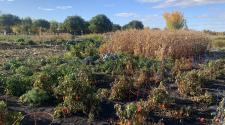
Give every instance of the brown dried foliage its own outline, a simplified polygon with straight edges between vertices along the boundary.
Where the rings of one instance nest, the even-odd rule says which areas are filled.
[[[136,55],[147,57],[156,57],[161,58],[170,57],[174,58],[187,57],[192,57],[204,54],[207,49],[210,40],[206,35],[201,32],[185,30],[152,30],[148,29],[140,30],[131,29],[131,30],[122,31],[118,31],[113,33],[110,35],[108,35],[108,37],[104,44],[100,47],[100,53],[116,53],[120,52],[129,53]]]

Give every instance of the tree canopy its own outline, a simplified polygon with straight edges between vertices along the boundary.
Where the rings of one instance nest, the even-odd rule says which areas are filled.
[[[173,11],[175,12],[168,13],[164,13],[164,18],[166,22],[166,24],[168,29],[183,29],[181,28],[187,27],[186,22],[182,13],[178,11]]]
[[[94,33],[103,33],[112,31],[113,25],[113,24],[107,16],[103,15],[98,15],[94,17],[93,17],[89,23],[90,24],[89,27],[90,31]]]
[[[127,24],[123,26],[123,29],[143,29],[144,27],[143,23],[142,22],[137,20],[134,20],[132,21]]]
[[[19,17],[11,14],[2,14],[4,15],[0,15],[0,26],[1,30],[5,30],[6,32],[10,32],[12,26],[17,24],[21,22],[19,21],[21,21]]]
[[[84,19],[79,16],[70,16],[66,18],[63,24],[64,27],[66,31],[72,34],[79,34],[79,35],[84,33],[84,31],[85,33],[87,29],[87,25]]]

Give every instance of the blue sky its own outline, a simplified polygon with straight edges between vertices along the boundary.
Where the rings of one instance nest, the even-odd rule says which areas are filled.
[[[40,18],[50,20],[54,20],[62,22],[67,16],[77,15],[81,16],[86,20],[90,20],[94,16],[98,14],[105,14],[111,19],[113,23],[123,25],[127,23],[132,20],[139,20],[143,22],[145,26],[152,28],[158,27],[159,28],[165,28],[165,23],[162,16],[164,12],[170,12],[176,10],[181,11],[184,15],[187,20],[188,27],[192,29],[199,30],[208,29],[218,31],[225,31],[225,0],[0,0],[0,11],[3,13],[9,13],[17,15],[21,17],[25,17],[29,16],[35,19]]]

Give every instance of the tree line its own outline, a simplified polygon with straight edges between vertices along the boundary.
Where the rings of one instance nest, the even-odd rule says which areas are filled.
[[[0,17],[0,33],[5,33],[5,34],[9,33],[18,34],[41,34],[46,32],[54,34],[61,33],[69,33],[73,35],[79,35],[93,33],[103,33],[120,30],[131,29],[143,29],[144,27],[143,23],[141,21],[135,20],[134,20],[123,26],[121,26],[118,24],[114,24],[106,15],[102,14],[97,15],[93,17],[90,21],[85,21],[82,17],[78,16],[68,16],[62,23],[55,21],[48,21],[44,19],[31,19],[30,17],[24,18],[20,18],[17,16],[10,14],[1,14]],[[181,12],[177,11],[176,11],[169,13],[165,12],[163,16],[165,20],[166,24],[166,29],[172,30],[183,29],[188,29],[186,20]]]
[[[20,34],[41,34],[46,32],[54,34],[61,33],[69,33],[74,35],[78,35],[92,33],[103,33],[120,30],[125,29],[135,28],[136,29],[143,29],[144,27],[143,23],[141,21],[135,20],[134,20],[123,26],[121,26],[118,24],[113,24],[111,20],[105,15],[102,14],[94,16],[90,21],[85,21],[82,17],[78,16],[68,16],[62,23],[55,21],[50,21],[43,19],[32,19],[29,17],[25,18],[21,18],[15,15],[9,14],[4,14],[0,15],[0,33],[9,34],[7,33]]]

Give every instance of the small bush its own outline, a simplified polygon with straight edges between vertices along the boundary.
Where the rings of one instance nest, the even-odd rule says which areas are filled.
[[[131,91],[132,90],[134,89],[133,82],[128,78],[124,76],[120,77],[118,80],[117,79],[114,83],[111,89],[111,92],[110,99],[115,100],[125,101],[126,100],[132,96]]]
[[[3,67],[5,70],[13,70],[13,71],[21,66],[22,66],[22,65],[21,61],[14,59],[4,64]]]
[[[200,73],[203,75],[205,75],[208,80],[213,80],[223,75],[225,75],[224,72],[225,74],[224,70],[225,72],[225,60],[219,59],[220,60],[210,61],[204,65],[203,65],[202,69],[203,68],[202,72]]]
[[[93,82],[91,72],[87,67],[77,67],[72,74],[69,74],[65,76],[64,77],[61,81],[61,85],[60,83],[55,89],[55,95],[57,95],[59,97],[63,97],[63,107],[65,107],[67,108],[69,113],[74,113],[81,112],[89,116],[90,119],[93,119],[94,116],[97,116],[100,109],[99,105],[100,101],[97,97],[95,92],[96,92],[95,88],[92,85]],[[57,108],[56,110],[56,114],[60,114],[62,113],[57,113]]]
[[[166,104],[170,103],[172,99],[170,98],[169,94],[166,89],[162,82],[161,82],[158,88],[154,88],[151,93],[151,96],[149,96],[149,99],[153,101],[153,103],[158,104]]]
[[[14,71],[18,74],[20,74],[28,76],[32,76],[33,74],[32,70],[28,67],[22,66],[18,68]]]
[[[178,90],[180,94],[184,95],[188,96],[186,95],[193,96],[200,95],[202,91],[202,89],[201,89],[205,82],[204,81],[204,77],[200,77],[197,70],[192,70],[192,71],[181,73],[177,75],[176,79],[176,83],[178,87]]]
[[[22,38],[21,38],[16,41],[19,43],[24,43],[26,41]]]
[[[6,88],[7,94],[10,94],[16,96],[20,96],[30,89],[32,85],[32,78],[23,76],[21,75],[16,74],[14,75],[13,75],[9,77],[7,77],[6,84]]]
[[[119,124],[124,125],[138,125],[145,124],[145,120],[147,116],[147,107],[145,103],[141,102],[136,102],[138,103],[129,103],[125,105],[121,105],[117,104],[113,107],[116,109],[116,114],[119,118]]]
[[[47,102],[50,97],[49,96],[47,92],[41,89],[37,88],[33,88],[33,89],[29,91],[25,94],[20,97],[19,100],[19,101],[23,103],[27,103],[31,105],[39,105]]]
[[[57,86],[58,84],[58,79],[57,77],[55,78],[49,74],[42,72],[40,73],[35,75],[36,77],[35,81],[33,85],[35,87],[37,87],[46,91],[50,93],[53,93],[53,88]]]

